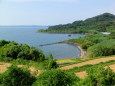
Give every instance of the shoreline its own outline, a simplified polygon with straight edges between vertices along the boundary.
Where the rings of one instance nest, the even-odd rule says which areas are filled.
[[[37,31],[37,33],[42,33],[55,34],[80,34],[85,35],[89,35],[91,33],[75,33],[63,32],[41,32]]]
[[[60,44],[64,43],[75,46],[77,48],[80,50],[80,54],[79,58],[87,58],[87,51],[81,48],[80,44],[76,43],[70,42],[67,40],[58,42],[49,44],[38,45],[41,46],[46,46],[56,44]],[[61,59],[59,60],[63,60],[65,59]],[[75,59],[77,59],[76,57]],[[70,57],[70,59],[71,59],[71,58]]]
[[[80,58],[87,58],[87,51],[82,49],[80,45],[78,44],[76,44],[77,46],[80,50]]]
[[[80,57],[78,58],[87,58],[87,51],[81,48],[80,44],[76,43],[68,42],[67,40],[60,43],[65,43],[70,44],[76,47],[80,50]]]

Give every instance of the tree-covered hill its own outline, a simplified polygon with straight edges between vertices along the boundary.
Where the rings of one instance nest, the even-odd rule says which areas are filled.
[[[105,13],[91,18],[89,18],[83,21],[84,20],[77,21],[73,21],[75,22],[63,25],[59,25],[51,26],[47,29],[45,30],[39,30],[39,32],[44,32],[59,33],[94,33],[108,31],[110,32],[115,30],[115,15],[109,13]]]

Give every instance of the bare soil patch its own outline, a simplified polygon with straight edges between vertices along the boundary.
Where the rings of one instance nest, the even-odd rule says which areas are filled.
[[[8,67],[9,67],[13,64],[10,63],[0,62],[0,73],[2,73],[6,71]],[[32,74],[35,73],[36,73],[36,76],[38,76],[43,72],[41,70],[37,70],[36,68],[31,66],[31,67],[28,68]],[[17,65],[17,67],[23,67],[27,68],[27,66],[25,65]]]
[[[84,79],[85,78],[87,74],[86,71],[81,71],[83,72],[78,72],[74,74],[80,78]]]

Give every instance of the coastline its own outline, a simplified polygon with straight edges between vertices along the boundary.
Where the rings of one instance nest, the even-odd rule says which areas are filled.
[[[38,46],[45,46],[49,45],[58,44],[64,43],[69,44],[74,46],[80,50],[80,54],[79,58],[87,58],[87,51],[81,48],[80,44],[76,43],[70,42],[67,40],[63,41],[57,42],[55,43],[53,43],[41,45]],[[60,59],[63,60],[65,59]],[[75,59],[76,59],[76,58],[75,57]]]
[[[55,34],[79,34],[86,35],[90,35],[90,33],[75,33],[63,32],[45,32],[35,31],[38,33],[42,33]]]
[[[67,41],[69,40],[64,40],[66,41],[63,41],[55,43],[43,45],[39,45],[41,46],[45,46],[54,44],[65,43],[70,44],[76,47],[80,50],[80,57],[78,58],[87,58],[87,51],[81,48],[80,44],[71,42]],[[63,33],[53,32],[43,32],[37,31],[37,33],[45,33],[56,34],[54,33],[61,34],[76,34],[89,35],[89,33],[65,33],[61,32]]]
[[[63,41],[59,43],[65,43],[70,44],[78,48],[79,48],[80,52],[80,57],[78,58],[87,58],[87,51],[81,48],[80,44],[71,42],[69,42],[66,40],[67,41]]]
[[[76,44],[77,46],[80,50],[80,58],[87,58],[87,51],[82,49],[80,45],[78,44]]]

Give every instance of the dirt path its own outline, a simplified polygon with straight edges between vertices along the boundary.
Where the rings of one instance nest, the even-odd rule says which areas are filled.
[[[0,72],[2,73],[6,71],[9,66],[11,66],[11,63],[0,62]]]
[[[83,71],[75,73],[75,75],[83,79],[87,76],[87,75],[86,71]],[[111,64],[113,65],[106,66],[105,68],[110,67],[110,70],[111,68],[114,73],[115,71],[115,64]]]
[[[96,64],[101,62],[105,62],[111,60],[115,60],[115,56],[113,57],[109,57],[96,59],[84,62],[70,65],[59,68],[60,69],[66,70],[69,69],[76,67],[82,66],[88,64]],[[2,73],[6,71],[8,67],[12,65],[11,63],[0,62],[0,73]],[[36,72],[37,74],[37,76],[43,72],[41,70],[37,70],[33,67],[30,67],[28,68],[31,72],[32,73]],[[86,77],[86,71],[81,71],[83,72],[79,72],[75,73],[77,77],[78,75],[81,79],[82,78]],[[114,65],[110,65],[109,67],[115,72],[115,63]],[[18,65],[18,67],[24,67],[24,65]]]
[[[113,57],[109,57],[96,59],[84,62],[74,64],[62,67],[58,68],[61,69],[65,70],[70,69],[76,67],[82,66],[88,64],[96,64],[101,62],[105,62],[111,60],[115,60],[115,56]]]

